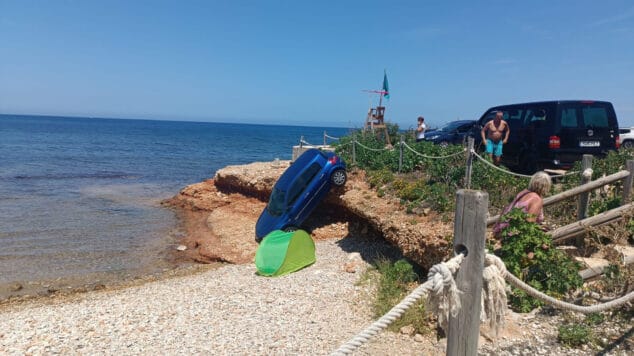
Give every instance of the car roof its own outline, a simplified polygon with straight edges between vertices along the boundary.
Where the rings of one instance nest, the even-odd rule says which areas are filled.
[[[477,120],[456,120],[447,122],[448,123],[467,123],[474,122]]]
[[[536,105],[556,104],[569,103],[579,103],[583,102],[590,103],[598,103],[611,104],[610,102],[597,100],[553,100],[549,101],[538,101],[534,102],[516,103],[511,104],[499,105],[493,107],[490,109],[509,106]]]

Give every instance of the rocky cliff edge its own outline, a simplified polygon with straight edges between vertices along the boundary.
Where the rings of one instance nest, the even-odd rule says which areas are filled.
[[[174,208],[182,221],[184,235],[180,243],[187,248],[179,253],[183,257],[200,262],[210,262],[219,261],[239,264],[252,262],[258,245],[254,240],[255,224],[267,201],[274,184],[291,162],[281,160],[279,163],[267,162],[258,162],[245,165],[229,166],[219,170],[212,179],[187,186],[171,199],[165,200],[163,204]],[[408,214],[395,198],[378,197],[366,182],[364,172],[360,170],[348,171],[348,181],[344,187],[332,189],[306,222],[302,226],[315,240],[356,236],[371,238],[383,238],[400,249],[404,256],[426,269],[449,255],[452,236],[452,226],[433,213],[423,216]]]

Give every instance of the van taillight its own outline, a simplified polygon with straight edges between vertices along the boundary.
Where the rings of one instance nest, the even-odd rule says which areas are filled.
[[[619,149],[620,147],[620,136],[618,135],[616,135],[615,139],[615,143],[616,149]]]
[[[549,149],[559,149],[561,144],[560,139],[558,136],[550,136],[549,139]]]

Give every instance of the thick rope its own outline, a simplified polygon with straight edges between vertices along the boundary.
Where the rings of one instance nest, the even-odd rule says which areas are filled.
[[[402,142],[402,145],[415,154],[422,157],[430,159],[443,159],[456,156],[459,155],[464,154],[464,150],[460,152],[456,152],[456,153],[443,156],[428,156],[418,152],[413,149],[404,142]]]
[[[502,272],[505,279],[514,286],[522,290],[531,296],[559,308],[578,312],[586,314],[602,312],[603,311],[619,307],[634,299],[634,291],[631,292],[621,297],[605,303],[589,306],[581,306],[561,301],[547,295],[533,288],[509,272],[504,268]],[[485,259],[493,259],[500,260],[498,261],[492,262],[497,266],[503,263],[499,257],[491,254],[487,254]]]
[[[308,142],[303,139],[300,139],[300,143],[305,145],[312,146],[317,146],[315,145],[314,145]]]
[[[475,150],[471,150],[471,153],[481,161],[493,168],[504,173],[515,176],[525,178],[531,178],[532,176],[515,173],[507,170],[501,169],[500,167],[496,166],[487,160],[476,153]]]
[[[390,150],[385,148],[377,149],[368,147],[364,145],[358,141],[355,140],[354,143],[358,144],[360,146],[365,149],[372,151],[383,151]]]
[[[334,351],[331,355],[347,355],[368,341],[374,336],[404,314],[406,310],[424,295],[427,294],[429,299],[442,295],[443,299],[452,304],[450,306],[440,303],[435,304],[442,305],[441,309],[445,312],[454,315],[459,309],[459,302],[455,305],[455,301],[459,300],[453,276],[459,268],[461,263],[464,258],[464,254],[460,254],[446,262],[435,265],[430,269],[428,276],[428,280],[423,284],[419,286],[404,299],[387,313],[368,327]],[[456,295],[447,296],[447,293],[456,293]],[[449,316],[444,316],[447,321]]]
[[[530,178],[533,176],[515,173],[507,170],[501,169],[500,167],[496,166],[484,158],[479,155],[478,155],[476,151],[472,149],[471,153],[475,156],[481,161],[485,163],[491,167],[508,174],[524,178]],[[568,172],[564,174],[556,175],[551,175],[551,178],[556,178],[577,174],[580,172],[574,171],[570,172]]]
[[[336,140],[339,140],[340,138],[327,135],[328,134],[324,134],[324,137]]]
[[[503,276],[506,272],[506,268],[503,262],[499,259],[490,259],[485,257],[485,267],[483,271],[483,288],[481,302],[482,302],[481,315],[481,320],[484,322],[488,321],[490,330],[493,332],[493,336],[496,337],[504,323],[504,316],[507,310],[507,300],[505,284]]]

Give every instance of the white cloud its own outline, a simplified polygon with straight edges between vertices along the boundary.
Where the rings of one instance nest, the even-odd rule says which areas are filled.
[[[596,27],[600,26],[609,25],[627,20],[634,17],[634,7],[626,10],[616,15],[600,19],[590,24],[591,27]]]

